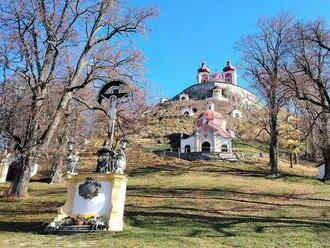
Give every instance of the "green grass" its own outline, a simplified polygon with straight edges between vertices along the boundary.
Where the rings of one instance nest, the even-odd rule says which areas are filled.
[[[56,214],[56,208],[64,204],[65,194],[65,185],[49,185],[42,183],[30,183],[30,197],[18,202],[0,198],[0,247],[192,247],[330,247],[330,186],[314,179],[315,169],[305,166],[289,169],[286,163],[281,163],[282,178],[276,179],[266,179],[267,169],[263,160],[242,163],[196,162],[183,166],[172,165],[139,169],[130,172],[125,211],[125,230],[119,233],[100,233],[59,236],[42,234],[42,230]],[[0,190],[4,190],[7,185],[1,185]]]

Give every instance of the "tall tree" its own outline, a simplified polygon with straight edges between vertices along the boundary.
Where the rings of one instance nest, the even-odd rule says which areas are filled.
[[[2,4],[0,10],[0,29],[2,34],[0,48],[0,61],[3,72],[4,83],[12,86],[14,96],[24,98],[25,103],[23,116],[24,120],[19,129],[13,129],[9,123],[5,123],[3,130],[6,134],[15,144],[16,151],[19,155],[20,172],[11,185],[8,192],[10,196],[19,197],[26,195],[32,166],[38,155],[47,149],[73,97],[87,85],[100,81],[107,81],[114,77],[134,77],[135,72],[139,65],[140,52],[133,47],[130,38],[130,34],[145,32],[146,21],[155,15],[155,8],[129,8],[122,1],[108,0],[93,1],[67,0],[24,0],[22,1],[7,1]],[[56,106],[51,115],[45,115],[46,103],[49,98],[56,98]],[[15,106],[6,106],[7,115],[19,119],[19,114],[15,110]],[[49,94],[50,90],[55,84],[62,89],[60,95],[54,96]]]
[[[253,81],[254,88],[258,91],[263,100],[264,105],[268,116],[268,127],[267,131],[270,137],[270,149],[269,153],[270,157],[271,175],[278,176],[278,141],[279,137],[278,124],[278,115],[281,108],[286,102],[286,94],[283,88],[282,84],[284,68],[283,67],[289,53],[291,39],[292,23],[292,16],[285,13],[272,18],[262,18],[257,22],[258,33],[253,35],[249,35],[241,39],[237,45],[240,54],[240,58],[247,77]]]
[[[318,121],[316,122],[320,135],[320,140],[319,144],[326,167],[325,179],[330,179],[330,137],[329,133],[330,109],[330,38],[329,34],[330,32],[326,27],[325,22],[321,21],[316,21],[311,23],[296,23],[294,30],[294,41],[291,48],[291,57],[290,64],[286,66],[286,72],[289,78],[284,83],[287,88],[297,99],[308,102],[309,104],[313,106],[310,110],[316,113]]]

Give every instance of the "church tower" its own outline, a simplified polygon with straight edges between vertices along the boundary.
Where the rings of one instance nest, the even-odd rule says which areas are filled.
[[[226,83],[230,83],[236,85],[237,81],[235,80],[237,80],[236,76],[236,72],[235,68],[231,65],[230,61],[227,61],[227,63],[225,67],[223,69],[223,73],[225,80]]]
[[[209,75],[210,71],[207,67],[205,63],[204,62],[200,65],[202,66],[198,69],[197,78],[197,83],[205,83],[209,81]]]

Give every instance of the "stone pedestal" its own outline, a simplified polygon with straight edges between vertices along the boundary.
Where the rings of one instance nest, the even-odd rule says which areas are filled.
[[[59,208],[58,211],[59,215],[55,218],[54,222],[63,220],[66,216],[75,216],[79,215],[84,217],[95,216],[101,216],[106,223],[109,231],[123,231],[123,219],[127,181],[127,176],[120,174],[112,174],[90,173],[88,174],[69,175],[67,179],[67,196],[65,205]],[[93,195],[88,195],[89,189],[93,188],[93,184],[87,184],[87,188],[86,192],[82,193],[82,185],[86,184],[86,178],[87,181],[92,179],[99,189],[97,194]],[[89,191],[93,193],[93,190]]]

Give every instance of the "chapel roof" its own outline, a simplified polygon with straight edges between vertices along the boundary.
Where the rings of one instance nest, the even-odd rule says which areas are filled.
[[[201,66],[198,70],[198,73],[203,72],[208,72],[209,74],[210,71],[207,67],[205,63],[203,62],[202,62]]]
[[[235,71],[235,67],[232,66],[229,60],[228,60],[226,65],[223,69],[223,72],[231,71]]]
[[[197,121],[198,119],[202,119],[202,118],[207,120],[222,119],[223,119],[223,116],[219,113],[215,111],[206,111],[204,112],[199,115]]]
[[[198,131],[207,132],[215,132],[225,138],[230,138],[230,134],[227,130],[219,129],[216,127],[215,127],[211,124],[206,124],[202,126],[197,129],[196,132]]]

